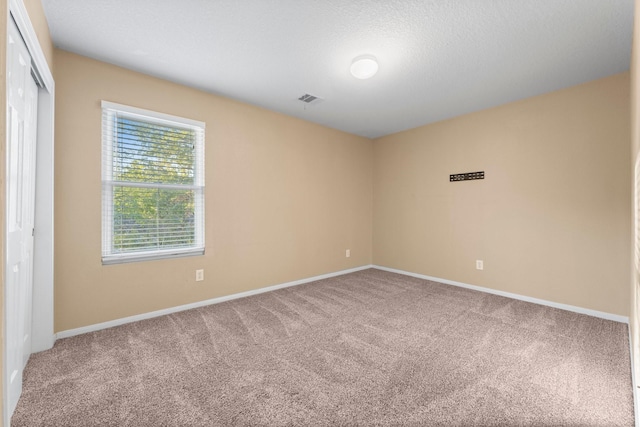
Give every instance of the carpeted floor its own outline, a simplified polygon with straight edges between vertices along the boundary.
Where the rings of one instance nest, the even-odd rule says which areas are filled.
[[[633,405],[627,325],[619,323],[372,269],[58,341],[53,349],[32,356],[25,371],[23,394],[13,417],[12,426],[282,426],[290,425],[489,426],[633,426]]]

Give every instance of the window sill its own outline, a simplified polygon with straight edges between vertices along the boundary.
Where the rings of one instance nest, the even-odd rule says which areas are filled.
[[[110,265],[126,263],[149,261],[157,260],[178,258],[204,255],[204,248],[190,249],[184,250],[178,250],[149,252],[134,254],[110,255],[102,257],[102,265]]]

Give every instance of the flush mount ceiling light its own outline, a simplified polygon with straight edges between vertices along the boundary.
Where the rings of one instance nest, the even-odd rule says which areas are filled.
[[[377,73],[378,69],[378,64],[375,57],[370,55],[362,55],[364,56],[359,56],[354,59],[350,68],[350,71],[353,76],[359,79],[367,79],[373,77]]]

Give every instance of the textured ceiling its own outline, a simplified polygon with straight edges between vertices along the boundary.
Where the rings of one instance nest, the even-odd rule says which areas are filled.
[[[55,45],[59,48],[263,107],[351,133],[373,138],[589,81],[629,69],[633,20],[633,0],[180,0],[42,0]],[[368,80],[357,80],[348,73],[353,57],[365,54],[376,56],[380,65],[379,74]],[[324,100],[308,106],[296,99],[307,92]]]

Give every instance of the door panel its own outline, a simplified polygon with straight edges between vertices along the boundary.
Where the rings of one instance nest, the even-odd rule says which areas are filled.
[[[7,238],[5,306],[6,320],[6,350],[5,371],[7,386],[9,414],[13,413],[21,392],[23,368],[30,354],[30,343],[33,270],[32,266],[35,180],[35,148],[36,134],[37,86],[31,76],[31,57],[14,23],[11,21],[9,27],[7,54],[7,162],[6,167],[7,189],[7,213],[6,234]]]

